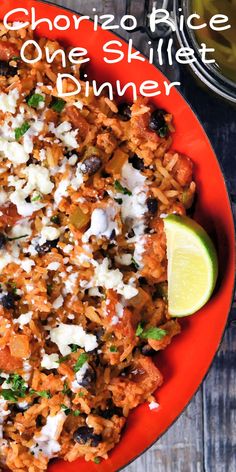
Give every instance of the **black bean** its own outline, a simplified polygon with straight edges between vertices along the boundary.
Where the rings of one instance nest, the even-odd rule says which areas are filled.
[[[0,75],[3,76],[8,77],[12,77],[16,75],[17,73],[17,68],[15,67],[10,66],[8,62],[4,61],[0,61]]]
[[[142,354],[145,356],[150,357],[156,354],[156,351],[153,349],[147,344],[143,346],[141,350]]]
[[[101,434],[95,434],[93,428],[89,428],[88,426],[82,426],[77,429],[74,434],[74,440],[80,444],[87,444],[93,447],[97,447],[100,442],[102,442],[102,438]]]
[[[157,212],[158,208],[158,202],[156,198],[148,198],[147,201],[147,206],[150,213],[155,214]]]
[[[144,277],[139,277],[139,279],[138,280],[140,285],[143,286],[141,285],[146,285],[147,283],[147,279]]]
[[[86,158],[83,162],[81,166],[81,169],[82,173],[87,174],[90,176],[94,175],[100,169],[102,165],[102,161],[100,157],[96,155],[91,155],[90,157]]]
[[[151,115],[150,121],[149,124],[149,128],[154,131],[158,132],[159,131],[166,126],[166,122],[164,117],[167,112],[165,110],[161,109],[156,109]]]
[[[134,168],[138,170],[143,170],[145,166],[144,167],[144,162],[142,158],[138,157],[137,154],[134,154],[133,156],[129,158],[129,163],[131,163]]]
[[[94,370],[91,366],[88,366],[86,370],[82,380],[80,381],[80,385],[85,388],[88,389],[90,388],[92,383],[95,382],[96,378],[96,374]]]
[[[51,249],[56,247],[58,243],[59,239],[56,239],[52,241],[45,241],[47,242],[41,245],[37,244],[35,247],[35,249],[38,253],[38,254],[42,255],[47,253],[51,251]]]
[[[13,309],[14,309],[15,305],[15,297],[13,293],[11,292],[6,293],[8,294],[3,295],[0,299],[0,303],[4,308],[8,310]]]
[[[2,249],[6,243],[7,241],[7,237],[3,234],[5,233],[0,233],[0,249]]]
[[[131,118],[131,105],[127,103],[121,103],[118,108],[118,112],[119,118],[123,121],[129,121]]]
[[[114,406],[111,407],[105,410],[102,410],[99,412],[100,416],[101,416],[106,419],[111,419],[113,415],[116,415],[120,417],[123,416],[122,409],[118,407]]]

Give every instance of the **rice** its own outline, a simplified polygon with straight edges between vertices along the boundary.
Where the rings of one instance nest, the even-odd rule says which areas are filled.
[[[151,355],[167,346],[180,330],[179,323],[168,315],[166,242],[162,218],[170,213],[185,214],[192,204],[196,186],[192,178],[193,168],[190,158],[171,149],[173,128],[172,115],[157,109],[142,97],[133,104],[117,104],[104,96],[87,98],[81,95],[59,100],[56,93],[55,80],[62,67],[57,60],[48,65],[44,59],[32,67],[13,58],[10,62],[16,73],[0,75],[0,139],[1,143],[0,208],[0,397],[2,411],[0,445],[0,464],[15,472],[47,470],[49,460],[56,457],[73,462],[78,457],[96,461],[106,459],[110,450],[118,443],[129,412],[144,401],[155,402],[153,394],[162,384],[163,378]],[[1,24],[0,59],[2,66],[4,54],[10,50],[18,57],[22,42],[33,37],[31,31],[24,28],[17,32],[7,32]],[[40,37],[40,47],[48,45],[53,51],[59,44]],[[66,67],[79,80],[79,67]],[[65,80],[65,90],[71,90],[72,84]],[[12,142],[17,152],[12,155]],[[161,340],[156,337],[162,329]],[[4,62],[5,71],[10,66]]]

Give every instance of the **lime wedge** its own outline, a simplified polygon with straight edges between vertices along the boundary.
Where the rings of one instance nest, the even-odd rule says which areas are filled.
[[[176,215],[170,215],[164,219],[164,224],[167,240],[168,276],[168,292],[169,312],[172,317],[181,317],[191,315],[197,311],[207,303],[211,296],[215,287],[218,273],[218,263],[216,250],[210,238],[204,229],[198,224],[190,218]]]

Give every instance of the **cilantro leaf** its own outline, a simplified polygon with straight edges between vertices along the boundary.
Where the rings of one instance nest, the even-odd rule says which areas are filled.
[[[136,336],[140,336],[142,333],[143,332],[143,328],[141,323],[139,323],[137,327],[136,332],[136,334],[135,332]]]
[[[77,352],[77,351],[79,347],[78,345],[74,344],[70,344],[69,347],[70,347],[72,352]]]
[[[113,352],[117,352],[117,347],[115,346],[110,346],[110,352],[115,353]]]
[[[76,418],[77,417],[81,414],[80,410],[75,410],[74,412],[73,410],[73,414]]]
[[[133,256],[131,259],[133,266],[134,264],[135,269],[139,270],[137,269],[139,269],[139,265],[134,258]]]
[[[71,409],[66,406],[67,405],[62,404],[61,407],[61,408],[64,412],[67,417],[71,412]]]
[[[160,340],[167,335],[167,331],[163,329],[155,327],[151,327],[141,333],[142,338],[147,339]]]
[[[88,355],[85,353],[81,353],[74,367],[74,371],[77,372],[81,369],[84,364],[88,359]]]
[[[30,124],[26,122],[24,122],[21,127],[16,128],[15,131],[15,138],[17,142],[29,129],[30,128]]]
[[[51,393],[48,391],[44,390],[40,391],[37,391],[33,389],[31,389],[30,392],[30,394],[34,395],[34,394],[40,397],[49,399],[50,397],[51,399]]]
[[[132,194],[131,190],[130,192],[126,187],[123,187],[121,183],[117,180],[115,180],[114,186],[117,191],[123,193],[124,195],[128,195],[131,196]]]
[[[17,396],[16,392],[14,392],[10,389],[3,389],[2,391],[1,389],[0,396],[1,396],[5,399],[3,400],[15,402],[17,401],[19,397]]]
[[[55,97],[54,96],[50,105],[50,108],[59,113],[64,109],[66,102],[61,98]]]
[[[33,107],[34,108],[38,108],[38,107],[40,103],[45,101],[44,97],[43,96],[43,95],[36,93],[32,95],[31,95],[27,102],[29,106]]]

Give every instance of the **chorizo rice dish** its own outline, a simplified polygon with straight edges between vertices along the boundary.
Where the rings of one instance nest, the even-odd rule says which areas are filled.
[[[68,72],[80,80],[83,89],[81,67],[69,64],[65,71],[56,58],[50,65],[43,59],[35,65],[24,64],[18,55],[24,40],[32,38],[30,29],[8,32],[1,24],[0,55],[0,367],[0,468],[16,472],[37,472],[46,470],[50,459],[58,457],[70,462],[80,457],[99,463],[119,441],[130,410],[145,401],[151,410],[158,407],[153,394],[164,381],[158,365],[157,351],[165,349],[180,331],[180,324],[168,314],[166,241],[163,218],[170,213],[185,214],[192,207],[195,191],[192,162],[188,157],[173,150],[171,136],[174,131],[171,113],[155,107],[144,98],[140,98],[133,104],[111,102],[105,94],[99,97],[70,96],[63,99],[57,96],[55,84],[58,72]],[[60,46],[56,41],[39,38],[40,47],[48,46],[52,52]],[[75,85],[67,78],[63,84],[66,91],[71,91]],[[31,59],[36,51],[28,49]]]

